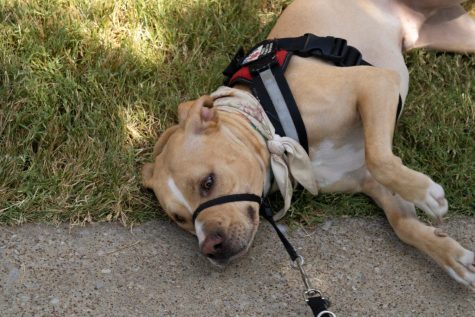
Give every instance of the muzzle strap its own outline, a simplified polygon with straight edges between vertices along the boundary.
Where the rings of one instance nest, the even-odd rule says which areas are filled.
[[[234,194],[223,196],[218,197],[207,201],[198,206],[198,207],[194,212],[192,217],[193,225],[197,217],[202,211],[206,209],[214,206],[223,204],[227,203],[247,201],[258,203],[260,207],[262,201],[262,197],[254,194],[245,193],[241,194]]]

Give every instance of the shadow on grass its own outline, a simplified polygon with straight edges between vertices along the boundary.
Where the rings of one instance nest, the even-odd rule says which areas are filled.
[[[231,1],[190,1],[150,2],[150,6],[143,7],[144,2],[128,3],[121,1],[108,1],[90,4],[77,1],[61,2],[32,1],[27,3],[13,1],[0,4],[0,21],[2,25],[0,51],[0,167],[0,223],[14,224],[29,221],[55,222],[68,220],[74,223],[118,219],[127,222],[141,221],[156,216],[157,204],[151,194],[146,194],[140,183],[139,171],[142,160],[146,159],[155,139],[175,118],[175,108],[179,101],[195,97],[217,86],[222,79],[220,73],[235,45],[243,39],[250,41],[265,32],[264,19],[256,13],[265,6],[274,9],[269,1],[251,1],[243,6]]]

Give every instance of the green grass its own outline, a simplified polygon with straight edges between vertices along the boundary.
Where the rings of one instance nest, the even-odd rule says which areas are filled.
[[[255,0],[243,1],[221,0],[110,0],[98,1],[76,0],[36,0],[8,1],[0,0],[0,223],[13,224],[35,221],[54,222],[67,221],[77,223],[118,219],[125,223],[140,222],[160,215],[158,205],[151,193],[140,186],[140,165],[149,160],[153,144],[159,135],[176,120],[176,105],[180,102],[214,90],[223,81],[220,73],[239,44],[247,47],[264,38],[287,1]],[[404,114],[399,124],[395,143],[396,151],[407,165],[429,174],[445,187],[453,213],[474,215],[475,159],[475,57],[417,51],[407,56],[412,82]],[[316,198],[300,191],[296,196],[290,219],[311,225],[327,215],[367,215],[379,213],[378,208],[362,195],[321,195]]]

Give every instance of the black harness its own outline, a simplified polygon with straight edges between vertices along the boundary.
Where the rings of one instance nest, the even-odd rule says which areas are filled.
[[[359,50],[347,44],[346,40],[329,36],[321,37],[308,33],[300,37],[292,38],[284,38],[262,41],[251,49],[247,55],[241,47],[223,72],[226,78],[225,85],[232,86],[239,84],[245,84],[250,87],[253,94],[260,102],[273,125],[277,134],[281,136],[288,136],[299,142],[308,154],[308,140],[306,130],[295,100],[284,75],[289,61],[294,54],[301,57],[314,57],[330,62],[339,67],[364,66],[373,66],[364,60]],[[402,109],[402,100],[399,96],[397,112],[398,118]]]
[[[308,153],[308,142],[306,130],[295,101],[284,75],[288,63],[293,54],[303,57],[316,57],[332,63],[336,66],[345,67],[364,65],[373,66],[364,60],[360,52],[355,48],[348,45],[346,40],[333,37],[321,37],[311,34],[306,34],[300,37],[266,40],[258,44],[246,55],[243,48],[239,49],[228,66],[223,72],[226,77],[225,85],[232,86],[238,83],[249,85],[253,94],[260,102],[273,125],[277,134],[281,136],[287,136],[297,140]],[[274,222],[272,209],[263,196],[248,193],[221,196],[202,203],[193,213],[193,224],[200,213],[213,206],[229,203],[247,201],[259,204],[260,214],[273,226],[286,249],[295,267],[299,269],[306,287],[305,296],[307,303],[316,317],[331,317],[336,315],[327,310],[330,305],[329,301],[323,297],[319,291],[311,287],[309,280],[302,267],[304,259],[299,255]],[[400,96],[399,98],[397,118],[402,108],[402,101]]]

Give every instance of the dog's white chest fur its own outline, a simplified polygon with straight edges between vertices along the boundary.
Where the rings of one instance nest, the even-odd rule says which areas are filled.
[[[332,140],[324,140],[316,147],[310,149],[310,154],[312,161],[313,171],[320,189],[324,189],[333,185],[345,178],[350,174],[359,170],[365,166],[365,159],[364,142],[362,138],[356,138],[352,142],[346,143],[338,148]]]

